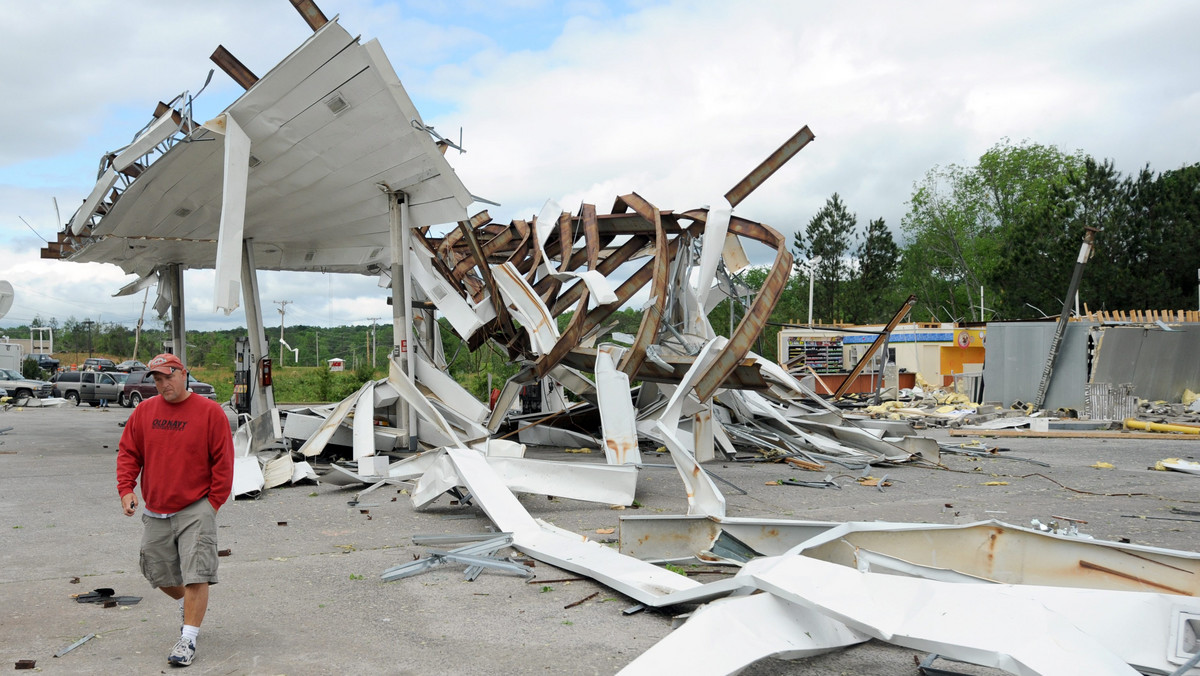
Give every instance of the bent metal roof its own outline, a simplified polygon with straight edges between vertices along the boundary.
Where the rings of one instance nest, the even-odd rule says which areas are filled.
[[[442,155],[376,40],[362,44],[331,19],[224,111],[248,137],[249,153],[243,237],[251,240],[257,269],[373,274],[390,265],[388,197],[384,190],[406,193],[413,227],[462,221],[473,198]],[[42,251],[44,257],[80,262],[111,262],[131,274],[146,276],[163,264],[176,263],[188,268],[215,268],[221,223],[225,153],[222,118],[201,126],[188,119],[187,111],[160,105],[158,117],[129,147],[105,156],[97,187],[56,241]]]

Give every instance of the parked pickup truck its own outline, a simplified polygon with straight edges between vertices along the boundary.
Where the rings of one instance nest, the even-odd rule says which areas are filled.
[[[52,391],[52,384],[45,381],[26,379],[18,371],[11,369],[0,369],[0,386],[8,391],[9,395],[16,398],[26,398],[32,396],[39,398],[45,398],[50,396]]]
[[[60,360],[53,358],[50,354],[38,353],[26,355],[25,359],[35,361],[39,368],[47,371],[51,374],[55,373],[60,366]]]
[[[76,405],[82,402],[96,406],[104,399],[113,405],[124,404],[122,391],[126,374],[91,371],[68,371],[59,373],[52,377],[55,396],[64,397]]]

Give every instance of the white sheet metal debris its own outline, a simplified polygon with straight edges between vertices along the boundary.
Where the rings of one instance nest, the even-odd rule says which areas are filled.
[[[663,674],[734,674],[757,660],[773,656],[783,659],[796,659],[818,655],[862,643],[870,639],[870,635],[851,628],[818,612],[769,594],[718,599],[700,607],[685,623],[630,663],[618,673],[624,676],[657,676]]]

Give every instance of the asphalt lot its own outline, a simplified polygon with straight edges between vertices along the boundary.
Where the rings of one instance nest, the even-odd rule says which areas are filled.
[[[670,631],[672,615],[687,608],[623,615],[633,601],[591,581],[555,582],[574,575],[537,563],[534,581],[487,572],[474,582],[464,582],[461,568],[447,567],[386,584],[378,578],[383,570],[422,555],[426,548],[412,545],[413,534],[484,533],[490,524],[477,508],[452,505],[445,495],[427,511],[416,512],[398,488],[384,487],[351,506],[356,489],[322,484],[273,489],[257,500],[237,500],[220,511],[220,547],[232,551],[223,559],[191,674],[438,674],[444,673],[613,674]],[[85,407],[1,410],[0,462],[0,669],[29,658],[45,673],[160,673],[178,632],[175,603],[148,586],[136,568],[140,520],[122,516],[115,488],[115,450],[128,409]],[[1171,507],[1200,510],[1197,476],[1148,470],[1158,459],[1200,455],[1200,441],[1002,439],[988,443],[1007,449],[996,460],[943,456],[949,471],[907,466],[874,470],[895,483],[882,491],[852,483],[839,491],[764,484],[781,476],[813,480],[825,475],[778,464],[716,462],[707,469],[747,491],[745,496],[724,487],[729,515],[821,520],[875,520],[962,523],[992,518],[1018,525],[1062,515],[1087,521],[1081,530],[1096,537],[1176,549],[1200,550],[1200,518],[1173,514]],[[795,662],[764,659],[743,674],[916,674],[913,658],[924,654],[874,642],[842,652]],[[534,516],[600,540],[597,529],[619,527],[620,510],[569,500],[522,494],[521,501]],[[682,485],[673,470],[645,469],[638,483],[639,514],[675,514],[687,511]],[[74,602],[69,595],[102,587],[145,598],[137,605],[109,608]],[[539,448],[529,456],[578,461],[598,458]],[[52,655],[92,632],[97,636],[59,659]],[[1050,463],[1049,469],[1013,459],[1018,456]],[[1097,462],[1111,463],[1115,469],[1093,469]]]

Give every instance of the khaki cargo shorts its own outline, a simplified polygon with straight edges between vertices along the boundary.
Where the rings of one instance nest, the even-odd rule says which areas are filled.
[[[156,588],[207,582],[211,584],[217,583],[218,556],[215,511],[206,497],[167,518],[157,518],[142,514],[144,529],[140,552],[140,567],[145,578]]]

